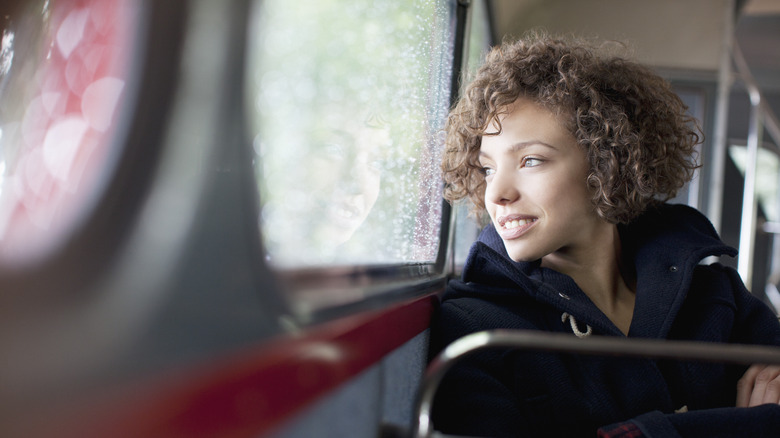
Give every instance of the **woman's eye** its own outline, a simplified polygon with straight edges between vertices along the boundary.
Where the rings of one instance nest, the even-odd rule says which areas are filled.
[[[528,157],[523,160],[523,167],[534,167],[538,166],[543,163],[543,160],[536,158],[532,157]]]
[[[495,170],[491,168],[485,167],[483,167],[482,170],[483,175],[487,176],[485,177],[493,175],[495,172]]]

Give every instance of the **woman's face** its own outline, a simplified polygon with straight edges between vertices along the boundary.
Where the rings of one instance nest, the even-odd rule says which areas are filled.
[[[312,214],[318,215],[315,227],[320,240],[329,242],[333,245],[338,245],[349,239],[365,220],[376,202],[380,191],[380,171],[377,163],[383,143],[387,141],[388,136],[385,130],[366,127],[361,127],[353,132],[341,131],[333,131],[328,133],[328,141],[312,155],[310,165],[313,172],[317,173],[316,186],[309,188],[320,203]]]
[[[590,200],[590,192],[587,182],[589,167],[584,151],[578,146],[574,137],[551,112],[522,97],[508,108],[509,112],[500,117],[502,132],[497,135],[489,135],[499,130],[494,123],[482,138],[480,153],[480,162],[486,173],[485,205],[492,221],[503,241],[510,257],[516,261],[533,261],[553,255],[564,255],[568,252],[592,247],[596,227],[604,225],[605,221],[598,216]]]

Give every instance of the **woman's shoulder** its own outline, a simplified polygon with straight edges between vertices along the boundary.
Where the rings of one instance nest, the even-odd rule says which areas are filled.
[[[730,313],[733,317],[734,330],[740,334],[732,337],[739,342],[780,345],[780,324],[775,310],[749,291],[734,268],[717,263],[706,265],[700,265],[696,267],[693,283],[689,292],[687,300],[687,307],[698,314],[699,318],[705,313],[717,314],[722,309],[728,308]],[[721,316],[719,320],[733,320]]]
[[[458,280],[452,280],[448,286],[432,325],[432,352],[437,351],[457,339],[469,334],[486,330],[505,329],[543,329],[544,309],[540,309],[540,304],[526,298],[520,291],[468,283]]]
[[[532,292],[527,290],[521,285],[510,281],[488,284],[458,280],[451,280],[448,284],[442,299],[442,304],[470,310],[499,307],[500,308],[513,308],[521,305],[528,306],[534,301]]]
[[[447,324],[466,325],[473,331],[506,328],[537,328],[536,320],[543,311],[541,304],[532,299],[521,288],[516,286],[512,288],[493,286],[464,282],[460,280],[451,280],[442,299],[439,313],[441,318],[447,320]]]

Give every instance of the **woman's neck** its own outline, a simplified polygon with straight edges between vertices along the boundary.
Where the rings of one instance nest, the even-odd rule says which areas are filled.
[[[621,242],[617,226],[606,222],[601,226],[597,227],[586,244],[560,250],[550,254],[542,259],[542,266],[549,268],[570,276],[590,299],[624,334],[628,333],[633,314],[636,284],[634,268],[631,263],[624,263]]]

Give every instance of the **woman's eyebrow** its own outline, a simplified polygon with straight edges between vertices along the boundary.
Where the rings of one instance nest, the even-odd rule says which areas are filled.
[[[513,144],[508,148],[508,152],[515,153],[525,148],[535,145],[540,145],[557,151],[557,148],[545,142],[538,140],[530,140],[526,141],[518,142]],[[479,156],[489,157],[489,155],[480,149]]]
[[[517,142],[510,146],[511,152],[516,152],[523,149],[533,145],[540,145],[551,149],[556,150],[557,148],[545,142],[538,140],[528,140],[530,141]]]

